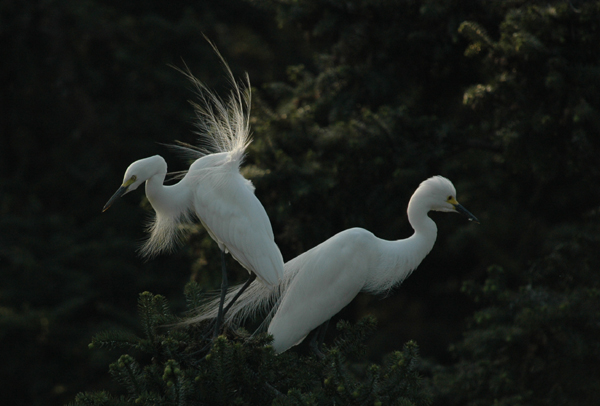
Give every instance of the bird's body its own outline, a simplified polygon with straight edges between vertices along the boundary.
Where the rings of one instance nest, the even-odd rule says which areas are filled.
[[[275,241],[270,221],[264,208],[254,193],[254,187],[251,182],[243,177],[235,165],[228,161],[226,155],[217,154],[201,158],[192,165],[188,174],[191,178],[195,192],[194,207],[207,231],[223,251],[227,250],[247,270],[256,274],[260,281],[269,285],[276,285],[283,274],[283,259]],[[218,166],[208,166],[202,161],[207,158],[218,158],[222,161],[215,160],[208,164]]]
[[[194,104],[198,119],[197,126],[205,137],[203,141],[205,148],[178,146],[188,155],[196,159],[178,183],[168,186],[164,184],[167,168],[165,160],[158,155],[136,161],[127,168],[122,186],[105,206],[104,210],[108,209],[115,199],[146,183],[146,195],[156,214],[148,227],[150,235],[140,250],[143,256],[150,257],[173,248],[181,238],[181,224],[198,218],[209,234],[217,243],[223,254],[229,252],[250,273],[257,276],[261,283],[270,286],[277,285],[283,274],[283,259],[275,241],[270,221],[264,208],[255,195],[252,183],[240,174],[240,167],[250,140],[249,117],[246,113],[250,108],[250,88],[241,89],[233,78],[230,69],[225,65],[234,86],[228,101],[224,102],[190,74],[185,74],[196,85],[201,104]],[[223,259],[223,279],[226,287],[225,263]]]
[[[409,221],[415,231],[409,238],[393,241],[384,240],[361,228],[353,228],[340,232],[319,245],[287,262],[284,267],[284,276],[278,289],[268,291],[257,285],[250,287],[229,312],[227,322],[238,322],[256,311],[272,306],[268,331],[274,337],[273,346],[276,352],[280,353],[299,343],[313,330],[328,320],[349,303],[359,292],[382,293],[401,283],[421,262],[434,246],[438,228],[427,214],[430,210],[445,211],[457,211],[476,221],[475,217],[456,202],[454,185],[448,180],[438,176],[424,181],[413,195],[408,208]],[[204,307],[194,321],[214,316],[214,302]],[[234,289],[230,294],[236,294]]]
[[[406,240],[388,241],[380,239],[367,230],[360,228],[352,228],[339,233],[309,251],[303,256],[300,270],[288,289],[267,330],[274,338],[273,347],[279,353],[300,342],[314,329],[324,323],[350,303],[359,292],[364,291],[378,293],[388,289],[404,280],[432,248],[434,242],[415,235]],[[293,319],[293,328],[289,327]]]

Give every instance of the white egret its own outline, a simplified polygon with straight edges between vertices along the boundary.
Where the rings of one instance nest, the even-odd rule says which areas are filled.
[[[476,218],[457,202],[455,188],[449,180],[439,175],[423,181],[410,199],[407,212],[409,221],[415,232],[409,238],[393,241],[381,240],[365,229],[353,228],[340,232],[312,249],[287,262],[284,267],[284,275],[278,289],[268,290],[254,283],[243,293],[227,314],[227,323],[239,323],[256,312],[272,309],[264,324],[269,323],[268,332],[273,335],[275,352],[280,353],[301,342],[314,329],[326,322],[348,304],[361,291],[377,294],[384,292],[401,283],[421,262],[431,250],[437,237],[436,223],[428,215],[428,211],[458,212],[477,222]],[[216,301],[211,301],[199,309],[199,314],[185,322],[189,324],[215,317]],[[240,293],[240,287],[234,287],[229,294],[233,296]]]
[[[234,87],[226,103],[188,72],[182,72],[195,84],[201,104],[192,103],[198,119],[197,126],[205,139],[205,148],[178,147],[188,154],[196,158],[183,178],[175,185],[163,185],[167,171],[167,165],[164,159],[158,155],[136,161],[127,168],[122,185],[106,204],[103,211],[107,210],[116,199],[138,188],[142,183],[146,182],[146,195],[156,214],[148,228],[150,235],[140,250],[142,256],[150,257],[162,252],[172,250],[181,237],[180,224],[198,218],[208,233],[218,243],[222,259],[222,291],[215,333],[218,332],[227,285],[225,255],[228,251],[250,274],[251,278],[258,277],[261,284],[271,287],[277,285],[283,274],[283,258],[275,242],[270,221],[264,208],[255,195],[253,184],[238,172],[250,141],[249,115],[251,99],[249,80],[247,76],[245,87],[237,84],[230,69],[217,51]]]

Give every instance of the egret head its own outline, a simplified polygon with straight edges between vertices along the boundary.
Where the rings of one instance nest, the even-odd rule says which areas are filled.
[[[457,212],[465,216],[471,221],[479,223],[478,219],[461,205],[456,199],[456,191],[454,186],[451,181],[441,176],[434,176],[422,182],[410,200],[418,199],[419,203],[429,210],[447,212]]]
[[[135,190],[144,182],[153,176],[160,173],[166,173],[167,170],[166,163],[163,158],[158,155],[142,159],[134,162],[128,167],[125,173],[122,185],[109,200],[105,205],[103,209],[103,213],[112,205],[116,199],[121,197],[131,191]]]

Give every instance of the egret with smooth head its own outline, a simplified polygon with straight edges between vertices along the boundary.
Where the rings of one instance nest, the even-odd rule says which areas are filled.
[[[457,202],[455,188],[449,180],[439,175],[423,181],[411,197],[408,207],[408,219],[415,232],[409,238],[393,241],[379,239],[366,229],[354,228],[340,232],[312,249],[287,262],[284,267],[284,275],[278,289],[268,290],[254,283],[244,292],[228,312],[226,322],[236,324],[257,312],[271,310],[264,324],[268,323],[268,332],[274,336],[273,346],[276,352],[280,353],[301,342],[314,329],[326,322],[343,308],[361,291],[377,294],[388,291],[409,276],[431,250],[437,237],[436,223],[428,215],[429,211],[457,212],[478,223],[478,219]],[[216,302],[212,301],[199,309],[198,315],[185,322],[193,323],[215,317]],[[234,287],[228,295],[239,294],[240,287]]]
[[[198,218],[209,234],[217,243],[221,251],[222,261],[222,291],[215,333],[219,330],[227,284],[225,255],[228,251],[250,274],[251,278],[258,277],[259,283],[269,287],[277,285],[283,274],[283,259],[275,242],[271,224],[264,208],[255,195],[253,184],[238,172],[250,141],[249,115],[251,98],[249,82],[246,75],[246,86],[242,87],[234,80],[232,72],[221,58],[234,87],[227,102],[219,98],[188,72],[186,76],[195,84],[201,104],[193,103],[198,119],[197,126],[206,139],[205,148],[178,147],[188,154],[196,158],[185,175],[178,183],[168,186],[163,184],[167,171],[167,165],[164,159],[158,155],[136,161],[127,168],[122,185],[106,204],[103,211],[107,210],[116,199],[136,189],[145,181],[146,195],[156,214],[148,228],[150,235],[140,250],[142,256],[150,257],[159,253],[172,250],[181,238],[181,223],[190,222]]]

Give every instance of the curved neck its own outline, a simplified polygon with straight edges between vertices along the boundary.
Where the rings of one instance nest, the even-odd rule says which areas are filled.
[[[432,245],[435,241],[437,234],[437,227],[435,223],[428,215],[429,209],[422,204],[416,203],[413,195],[408,206],[407,213],[409,222],[415,231],[415,235],[421,235],[433,240]]]
[[[146,195],[148,199],[155,211],[156,215],[149,224],[149,229],[150,235],[140,250],[142,255],[146,257],[151,257],[159,253],[170,250],[179,243],[182,232],[179,223],[190,220],[190,201],[191,191],[188,185],[184,182],[185,178],[177,184],[170,186],[163,185],[166,174],[166,169],[158,172],[146,180]]]
[[[166,171],[162,171],[148,178],[145,186],[147,198],[158,215],[173,216],[185,215],[189,205],[189,188],[185,187],[183,180],[174,185],[168,186],[163,185],[166,174]]]
[[[410,202],[407,211],[409,222],[414,230],[414,234],[404,241],[406,246],[404,250],[410,253],[412,261],[410,261],[412,269],[416,268],[425,257],[432,249],[437,237],[437,227],[434,221],[428,215],[429,210],[426,205],[419,202],[415,202],[414,195]]]
[[[409,204],[408,213],[409,222],[415,231],[410,238],[393,241],[380,240],[380,250],[376,266],[363,290],[374,293],[382,293],[401,283],[417,267],[433,248],[437,235],[437,227],[434,221],[426,215],[428,211],[420,204]]]

